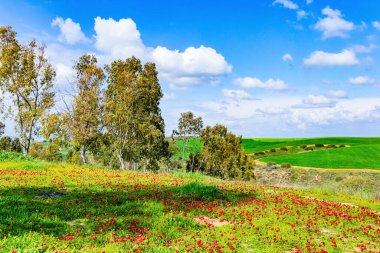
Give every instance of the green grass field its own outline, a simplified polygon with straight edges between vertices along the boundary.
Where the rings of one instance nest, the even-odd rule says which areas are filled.
[[[380,169],[380,138],[376,137],[370,138],[348,137],[323,137],[319,138],[283,138],[279,139],[273,138],[244,139],[242,144],[247,153],[251,154],[257,152],[269,150],[273,148],[288,147],[295,147],[303,145],[325,144],[344,145],[348,147],[322,150],[315,150],[310,152],[294,153],[291,152],[291,148],[289,148],[289,152],[282,152],[281,155],[276,154],[260,159],[264,162],[287,163],[297,166],[324,168],[349,169]]]
[[[379,202],[353,195],[320,191],[290,189],[259,185],[252,182],[225,181],[197,174],[171,174],[143,173],[81,166],[62,163],[49,163],[20,154],[0,153],[0,252],[47,252],[87,252],[92,253],[153,252],[308,252],[377,252],[379,244],[378,227],[380,223]]]

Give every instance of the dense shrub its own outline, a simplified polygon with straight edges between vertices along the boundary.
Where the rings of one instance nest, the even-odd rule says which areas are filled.
[[[15,138],[13,140],[11,137],[5,136],[0,139],[0,150],[5,151],[18,152],[22,152],[22,147],[19,138]]]
[[[305,149],[307,146],[308,145],[302,145],[299,147]]]
[[[333,144],[330,144],[326,147],[329,148],[337,148],[337,146]]]
[[[280,150],[283,151],[288,151],[288,148],[286,147],[281,147]]]
[[[312,147],[306,147],[305,150],[308,151],[313,151],[315,149]]]
[[[291,164],[289,163],[282,163],[281,166],[281,168],[291,168]]]
[[[1,153],[0,151],[0,161],[21,161],[19,160],[26,161],[32,161],[33,159],[33,158],[29,156],[22,153],[10,152],[6,152],[2,151]]]
[[[276,150],[277,149],[274,148],[270,149],[270,152],[276,152]]]
[[[62,160],[62,156],[61,151],[59,146],[51,142],[48,146],[44,147],[42,143],[33,143],[30,148],[28,154],[33,157],[38,158],[49,161],[60,161]]]
[[[343,148],[347,146],[343,144],[342,144],[338,146],[340,147],[338,148]]]
[[[324,147],[324,144],[315,144],[315,147]]]

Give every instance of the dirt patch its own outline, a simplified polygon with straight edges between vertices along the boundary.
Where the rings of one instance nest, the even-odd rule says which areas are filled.
[[[220,227],[232,224],[229,221],[225,220],[221,220],[212,218],[205,216],[201,216],[199,217],[194,219],[196,222],[202,225],[211,226]]]

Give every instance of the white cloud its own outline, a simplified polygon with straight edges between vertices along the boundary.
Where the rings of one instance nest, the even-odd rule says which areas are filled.
[[[309,4],[313,3],[313,0],[306,0],[306,3]]]
[[[173,93],[165,93],[164,91],[163,95],[163,99],[165,100],[169,100],[177,98],[175,97],[177,96]]]
[[[379,21],[376,21],[372,22],[373,27],[380,31],[380,22]]]
[[[234,84],[244,88],[258,88],[262,89],[279,90],[286,90],[288,89],[288,85],[282,80],[278,79],[273,79],[271,78],[266,81],[263,81],[258,78],[254,77],[245,77],[243,78],[238,78],[233,81]]]
[[[293,58],[291,54],[287,53],[282,56],[282,60],[285,62],[293,62]]]
[[[79,23],[75,23],[71,18],[67,18],[65,21],[62,17],[57,17],[51,22],[52,27],[58,26],[60,30],[59,40],[71,44],[75,44],[79,42],[88,42],[89,40],[84,34],[82,31]]]
[[[335,101],[334,101],[330,98],[323,95],[310,95],[308,96],[302,100],[302,104],[301,107],[310,107],[317,108],[330,107],[334,107],[336,103]]]
[[[110,60],[130,57],[135,56],[145,61],[151,61],[156,63],[160,79],[167,81],[171,84],[171,87],[179,89],[194,85],[198,85],[207,83],[212,84],[218,83],[221,76],[228,74],[232,71],[232,66],[228,64],[224,57],[212,48],[201,45],[200,47],[189,47],[182,52],[175,50],[171,50],[162,46],[158,46],[154,48],[145,46],[135,23],[132,19],[121,19],[118,21],[111,19],[103,19],[98,16],[95,20],[96,44],[96,48],[103,53],[103,61],[109,62]]]
[[[380,80],[376,80],[376,79],[365,76],[359,76],[355,77],[349,78],[349,82],[354,85],[367,85],[376,86],[380,85]]]
[[[228,98],[240,100],[238,99],[247,99],[251,98],[251,95],[247,92],[243,90],[224,89],[223,89],[222,92],[223,95]]]
[[[327,96],[325,97],[332,98],[339,98],[337,99],[347,98],[348,96],[347,92],[343,90],[329,90],[325,95]]]
[[[346,66],[355,65],[359,64],[359,60],[357,58],[355,53],[351,50],[346,49],[339,53],[330,53],[322,51],[316,51],[312,52],[310,56],[308,58],[304,59],[304,65],[307,66],[321,66],[319,67],[328,66]]]
[[[349,48],[351,51],[359,53],[369,53],[373,51],[373,50],[377,48],[378,47],[374,44],[372,43],[367,46],[361,45],[357,44],[359,45],[354,45]]]
[[[315,24],[314,28],[317,30],[321,31],[323,34],[323,39],[325,39],[333,37],[339,37],[343,38],[348,37],[348,32],[353,30],[356,26],[351,22],[344,19],[343,20],[343,16],[340,11],[336,9],[334,10],[329,7],[325,7],[322,11],[322,14],[326,16],[324,18],[320,18],[318,22]]]
[[[279,4],[286,8],[294,10],[298,9],[298,5],[293,2],[290,0],[276,0],[272,3],[275,5],[275,4]]]
[[[297,19],[299,20],[304,18],[307,17],[308,13],[303,10],[299,10],[301,11],[297,11]]]

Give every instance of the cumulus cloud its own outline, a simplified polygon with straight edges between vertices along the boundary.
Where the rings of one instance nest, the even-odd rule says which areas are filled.
[[[60,17],[56,17],[51,23],[52,27],[59,27],[60,31],[59,40],[63,42],[66,42],[70,44],[75,44],[79,42],[88,42],[89,40],[82,31],[79,23],[75,23],[71,18],[64,19]]]
[[[236,78],[233,82],[234,84],[244,88],[257,88],[261,89],[278,90],[287,90],[288,86],[283,80],[270,78],[269,80],[263,81],[258,78],[254,77],[246,77],[242,78]]]
[[[293,2],[290,0],[275,0],[273,3],[274,5],[277,4],[281,5],[286,8],[294,10],[298,9],[298,5]]]
[[[304,65],[307,66],[317,66],[321,67],[326,66],[345,66],[356,65],[360,63],[356,56],[355,52],[351,50],[346,49],[339,53],[330,53],[322,51],[316,51],[312,52],[310,56],[308,58],[304,59]]]
[[[322,38],[325,39],[335,37],[339,37],[344,38],[348,37],[348,32],[354,30],[355,26],[353,22],[348,21],[344,19],[342,14],[339,10],[335,9],[336,10],[329,8],[331,7],[326,7],[322,10],[322,14],[326,17],[320,18],[318,22],[315,24],[314,28],[322,32]]]
[[[293,62],[293,58],[291,54],[287,53],[282,56],[282,60],[285,62]]]
[[[134,56],[141,58],[144,61],[150,61],[155,62],[161,79],[169,82],[173,88],[185,88],[189,86],[203,84],[207,83],[212,84],[218,83],[221,76],[228,74],[232,71],[232,66],[228,64],[224,57],[214,49],[202,45],[198,47],[189,47],[182,52],[178,50],[171,50],[163,46],[158,46],[154,48],[145,46],[135,23],[132,19],[120,19],[118,22],[113,19],[103,19],[99,17],[95,18],[96,48],[103,53],[106,61]]]
[[[349,78],[349,82],[354,85],[362,85],[379,86],[380,84],[380,80],[376,80],[376,79],[365,76],[359,76],[355,77]]]
[[[379,21],[376,21],[372,22],[373,27],[380,31],[380,22]]]
[[[306,0],[306,3],[309,4],[313,3],[313,0]]]

